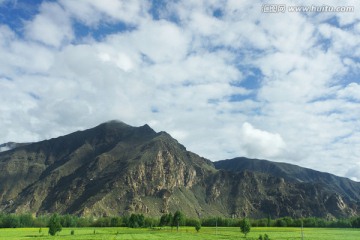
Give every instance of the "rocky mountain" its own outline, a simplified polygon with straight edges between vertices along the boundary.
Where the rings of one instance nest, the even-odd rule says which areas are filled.
[[[220,169],[237,172],[246,171],[251,171],[263,173],[283,178],[288,182],[299,183],[312,183],[321,185],[328,190],[339,193],[343,197],[353,201],[358,201],[360,198],[360,183],[351,180],[347,178],[335,176],[335,175],[324,172],[317,171],[312,169],[297,166],[292,164],[268,161],[268,160],[251,159],[243,157],[236,158],[214,162],[215,168]]]
[[[274,171],[260,171],[263,165],[259,163],[259,169],[242,167],[235,169],[236,160],[231,160],[214,163],[191,152],[165,132],[156,132],[147,125],[139,127],[133,127],[117,121],[111,121],[88,130],[76,132],[68,135],[19,147],[0,153],[0,211],[12,213],[29,212],[37,214],[44,214],[53,212],[100,216],[126,214],[134,212],[155,216],[179,210],[192,217],[219,216],[232,217],[249,216],[256,217],[303,216],[340,217],[356,215],[359,211],[360,204],[358,195],[354,194],[350,197],[345,194],[346,190],[341,184],[332,188],[332,183],[324,184],[328,180],[314,181],[315,178],[323,179],[323,175],[314,176],[310,179],[302,180],[295,174],[290,173],[283,175]],[[348,180],[350,185],[357,189],[359,183]],[[224,167],[229,161],[233,166]],[[333,179],[338,178],[330,174]]]

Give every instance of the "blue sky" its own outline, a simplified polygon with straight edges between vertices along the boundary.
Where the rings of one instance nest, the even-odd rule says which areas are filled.
[[[358,1],[347,1],[346,6],[354,7],[352,12],[302,12],[262,13],[264,4],[284,4],[288,6],[300,6],[298,1],[258,1],[242,0],[180,1],[68,0],[50,1],[0,0],[0,142],[18,142],[37,141],[92,127],[105,121],[117,119],[135,126],[148,124],[157,131],[167,131],[190,150],[214,161],[241,156],[287,162],[360,180],[360,82],[359,78],[360,38],[360,6]],[[306,1],[301,1],[302,6],[338,6],[337,1]]]

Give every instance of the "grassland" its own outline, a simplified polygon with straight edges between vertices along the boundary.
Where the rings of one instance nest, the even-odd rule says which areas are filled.
[[[223,227],[221,228],[205,227],[201,228],[200,232],[196,232],[193,227],[183,227],[177,233],[176,229],[171,230],[171,228],[163,229],[142,229],[120,228],[65,228],[56,236],[47,236],[48,229],[44,228],[39,233],[39,228],[24,228],[0,229],[0,240],[23,240],[27,239],[48,240],[62,239],[91,240],[108,239],[112,240],[123,239],[129,239],[133,240],[140,239],[153,240],[164,239],[168,240],[177,239],[181,240],[192,239],[197,240],[210,239],[244,239],[244,235],[240,233],[239,228],[230,227],[228,228]],[[355,229],[304,228],[303,232],[305,240],[353,240],[360,239],[360,229]],[[250,233],[248,234],[247,239],[258,239],[259,235],[268,234],[271,240],[284,240],[301,239],[301,229],[297,228],[278,228],[274,227],[268,228],[252,228]],[[74,230],[74,235],[71,235],[71,230]]]

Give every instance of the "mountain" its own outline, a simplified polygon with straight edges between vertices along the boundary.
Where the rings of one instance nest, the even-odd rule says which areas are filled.
[[[10,142],[6,142],[8,143],[0,144],[0,152],[6,151],[22,146],[29,144],[31,143],[20,143]]]
[[[272,162],[267,160],[251,159],[243,157],[236,158],[214,162],[214,166],[219,169],[238,172],[245,171],[250,171],[259,172],[272,175],[283,178],[287,181],[295,183],[313,183],[318,184],[331,191],[339,193],[341,196],[353,201],[356,201],[360,199],[360,183],[351,180],[347,178],[335,176],[335,175],[306,168],[291,164],[278,162]]]
[[[244,216],[263,217],[295,216],[346,217],[358,214],[360,205],[358,195],[354,194],[351,198],[344,194],[345,189],[341,184],[333,187],[332,183],[327,185],[314,179],[324,179],[320,172],[311,178],[303,181],[295,174],[280,175],[282,173],[261,171],[262,164],[253,168],[235,168],[235,160],[231,163],[234,167],[224,167],[229,160],[214,163],[191,152],[165,132],[156,132],[147,125],[139,127],[133,127],[118,121],[109,121],[89,130],[75,132],[68,135],[22,146],[0,153],[0,211],[11,213],[30,212],[36,214],[44,214],[52,212],[99,216],[120,215],[136,212],[158,217],[163,213],[181,210],[188,216],[199,217],[213,216],[236,217]],[[348,180],[351,186],[358,187],[358,183]],[[338,179],[332,174],[331,178]]]
[[[0,177],[0,208],[6,212],[33,212],[39,214],[50,212],[70,213],[82,215],[113,215],[126,212],[140,211],[153,215],[157,215],[171,207],[179,205],[180,201],[188,198],[183,194],[191,194],[188,189],[199,181],[203,181],[207,171],[216,171],[210,161],[189,152],[166,132],[155,133],[147,124],[141,127],[132,127],[121,122],[112,121],[100,125],[95,128],[32,144],[0,153],[0,169],[2,173]],[[189,202],[187,206],[190,210],[192,204]],[[174,201],[168,200],[176,196]]]

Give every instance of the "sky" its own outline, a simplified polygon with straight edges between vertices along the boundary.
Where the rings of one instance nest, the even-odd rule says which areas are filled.
[[[30,142],[43,140],[90,128],[107,121],[116,119],[133,126],[148,124],[156,131],[167,131],[189,150],[213,161],[243,156],[290,163],[343,176],[360,182],[360,1],[347,1],[340,6],[338,1],[328,0],[316,1],[266,0],[178,0],[174,1],[156,0],[151,1],[103,0],[64,0],[52,1],[30,0],[0,0],[0,142]]]

